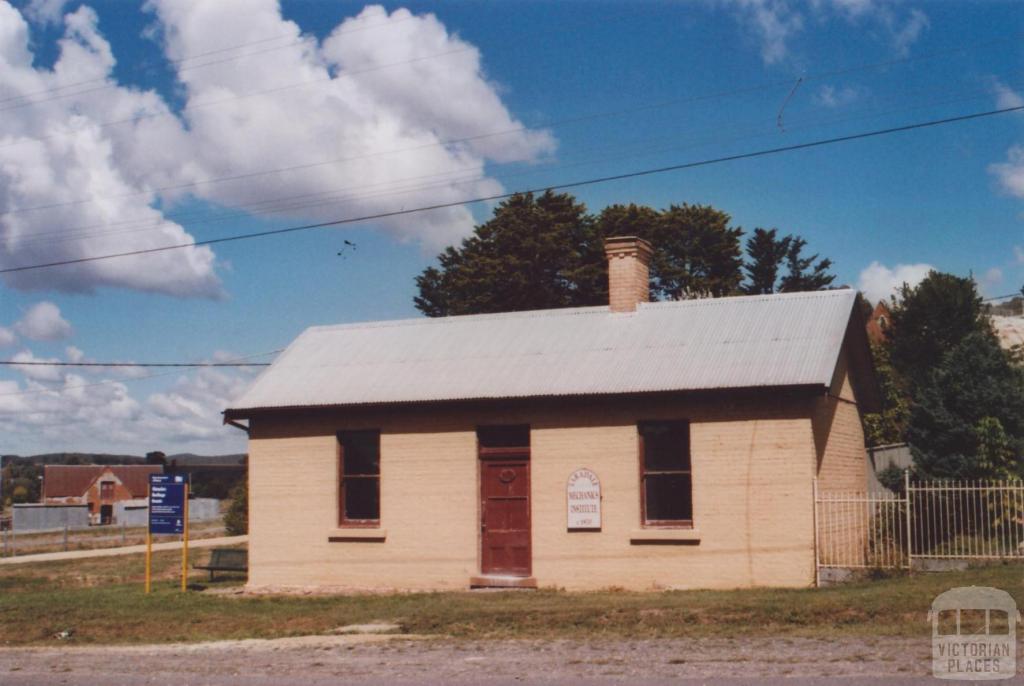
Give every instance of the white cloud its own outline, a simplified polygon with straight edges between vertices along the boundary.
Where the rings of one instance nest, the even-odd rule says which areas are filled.
[[[13,345],[16,340],[16,335],[10,328],[4,327],[0,327],[0,347],[7,347]]]
[[[26,378],[38,381],[60,381],[63,377],[62,369],[56,366],[40,365],[29,365],[27,366],[13,366],[13,368],[23,374]],[[26,349],[15,354],[11,359],[16,362],[60,362],[59,358],[36,358],[31,351]]]
[[[65,350],[66,359],[70,362],[75,363],[85,362],[86,358],[84,352],[75,346],[68,346]]]
[[[767,64],[774,64],[783,60],[788,55],[788,41],[803,29],[804,21],[802,14],[792,8],[789,3],[782,0],[730,0],[738,9],[741,20],[750,30],[756,34],[760,42],[762,59]]]
[[[982,276],[981,281],[982,290],[988,295],[992,294],[991,289],[998,287],[1004,282],[1004,275],[1002,269],[996,267],[992,267],[985,272]]]
[[[1024,246],[1015,245],[1013,248],[1014,257],[1017,264],[1024,264]]]
[[[58,24],[62,17],[65,7],[69,2],[69,0],[32,0],[25,7],[25,15],[34,22],[45,25],[54,24]]]
[[[897,54],[906,55],[911,47],[930,25],[927,15],[919,9],[912,8],[904,13],[900,3],[892,0],[809,0],[803,3],[792,0],[718,0],[723,4],[733,7],[741,24],[758,39],[763,61],[767,64],[777,64],[789,56],[793,40],[802,33],[810,17],[824,23],[837,19],[851,26],[866,26],[881,30],[873,32],[889,41]]]
[[[891,269],[874,260],[868,267],[861,271],[858,282],[858,288],[870,302],[876,302],[880,300],[887,300],[904,282],[913,287],[927,276],[928,272],[934,269],[932,265],[920,263],[916,264],[898,264]]]
[[[72,449],[141,454],[154,448],[170,452],[185,450],[208,454],[245,451],[245,436],[241,431],[223,425],[221,412],[258,372],[252,369],[199,369],[179,375],[165,390],[147,393],[111,376],[113,370],[101,371],[105,378],[87,377],[77,373],[62,372],[59,368],[40,366],[15,368],[25,376],[22,382],[0,379],[0,429],[9,451],[27,454],[49,450]],[[35,357],[26,349],[15,357],[20,361],[57,361]],[[67,358],[80,358],[80,354],[69,349],[66,353]]]
[[[924,31],[930,27],[930,21],[924,12],[916,8],[910,10],[910,16],[900,25],[893,25],[892,34],[893,44],[898,54],[906,56],[913,44],[917,42]]]
[[[205,60],[190,60],[174,68],[186,106],[178,117],[158,93],[118,85],[112,75],[116,58],[87,6],[65,16],[65,32],[53,70],[34,69],[27,22],[12,6],[0,2],[0,94],[7,101],[21,95],[38,102],[30,108],[7,106],[0,123],[0,266],[15,266],[194,242],[191,235],[163,212],[189,196],[238,210],[262,203],[261,211],[274,209],[276,199],[302,196],[304,201],[271,216],[304,222],[368,214],[501,192],[502,186],[484,170],[488,163],[536,160],[554,151],[555,141],[547,131],[526,131],[501,102],[498,86],[487,79],[478,49],[451,33],[435,16],[371,6],[337,26],[322,43],[282,17],[276,0],[223,0],[218,2],[153,0],[150,4],[167,58],[173,60],[280,35],[280,43]],[[8,284],[17,288],[89,292],[101,287],[117,287],[176,295],[218,297],[221,293],[213,250],[207,246],[4,275]],[[377,225],[399,239],[418,241],[431,250],[456,241],[472,230],[473,218],[466,207],[455,207],[408,218],[379,221]],[[58,97],[37,95],[79,82],[100,80],[110,86],[57,90]],[[205,182],[223,176],[244,177],[224,183]],[[264,173],[289,166],[292,172]]]
[[[99,124],[144,112],[168,110],[155,92],[117,87],[110,76],[115,60],[108,43],[98,32],[95,12],[84,5],[65,17],[65,32],[53,70],[33,68],[25,20],[11,6],[0,3],[0,53],[7,63],[0,68],[0,91],[7,102],[0,127],[0,265],[10,267],[193,242],[190,235],[151,206],[157,199],[153,186],[179,177],[190,150],[183,127],[174,117],[140,120],[133,124],[102,128]],[[220,294],[212,250],[193,247],[141,257],[122,258],[5,275],[7,284],[19,289],[90,292],[99,287],[117,287],[187,296]],[[90,88],[67,86],[90,81]]]
[[[72,330],[70,323],[63,318],[57,305],[48,301],[42,301],[32,306],[14,326],[15,330],[24,337],[36,341],[47,341],[64,339],[71,336]]]
[[[861,91],[858,87],[850,86],[835,87],[829,84],[824,84],[815,93],[813,98],[816,103],[827,108],[838,108],[851,104],[859,99],[861,95]]]
[[[1002,190],[1008,194],[1024,199],[1024,146],[1014,145],[1007,151],[1007,162],[993,163],[988,166],[988,172],[995,176]]]
[[[1003,109],[1024,106],[1024,97],[996,78],[991,78],[991,88],[996,96],[996,108]]]

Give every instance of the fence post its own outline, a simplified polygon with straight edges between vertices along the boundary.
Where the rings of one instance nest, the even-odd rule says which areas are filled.
[[[814,528],[814,546],[815,568],[815,587],[820,587],[820,561],[818,521],[818,481],[817,477],[812,477],[812,487],[813,501],[812,506],[813,510],[812,519],[812,524]]]
[[[121,538],[122,546],[126,545],[126,522],[122,520],[121,533]]]
[[[65,523],[63,535],[63,548],[66,553],[68,551],[69,535],[68,527],[69,525]]]
[[[907,567],[909,571],[913,572],[912,561],[912,524],[911,519],[912,515],[911,498],[911,491],[909,469],[904,469],[904,476],[905,504],[906,533],[907,541]]]

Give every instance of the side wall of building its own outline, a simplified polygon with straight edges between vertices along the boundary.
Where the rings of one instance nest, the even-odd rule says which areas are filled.
[[[539,585],[577,590],[617,586],[631,589],[744,587],[756,585],[805,586],[812,583],[814,572],[811,483],[818,454],[811,419],[813,399],[777,394],[747,397],[729,393],[710,397],[541,402],[502,406],[481,404],[444,407],[264,415],[253,419],[249,452],[250,534],[250,586],[331,586],[358,589],[463,589],[479,573],[480,519],[476,425],[522,422],[531,425],[531,498],[533,575]],[[685,536],[694,540],[642,544],[637,421],[687,418],[691,423],[694,529]],[[338,461],[336,431],[364,428],[381,429],[381,531],[337,530]],[[566,520],[566,480],[574,469],[594,469],[602,483],[603,529],[596,532],[569,532]],[[376,540],[329,541],[330,537],[376,536]]]
[[[869,462],[860,415],[850,376],[846,350],[844,345],[828,395],[819,397],[815,402],[813,422],[818,464],[818,487],[821,492],[863,492],[867,490]]]

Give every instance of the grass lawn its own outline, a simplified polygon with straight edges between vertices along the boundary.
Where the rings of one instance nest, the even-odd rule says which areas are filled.
[[[137,555],[0,567],[0,645],[67,645],[53,637],[58,631],[73,630],[72,644],[145,643],[321,634],[343,625],[377,620],[396,622],[404,632],[471,638],[630,638],[736,636],[928,636],[926,616],[932,598],[955,585],[989,585],[1008,590],[1024,607],[1024,566],[997,565],[960,572],[899,577],[821,589],[756,589],[729,591],[621,592],[568,593],[557,591],[494,593],[459,592],[315,597],[245,597],[195,592],[180,594],[175,578],[181,564],[178,552],[154,554],[155,590],[149,597],[142,592],[143,556]],[[211,587],[226,587],[243,583],[239,577],[215,582]],[[205,577],[197,573],[192,582],[205,584]],[[209,553],[196,550],[198,560]]]

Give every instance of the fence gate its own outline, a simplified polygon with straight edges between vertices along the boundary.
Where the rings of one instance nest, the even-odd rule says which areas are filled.
[[[822,568],[862,569],[869,568],[908,569],[927,564],[924,560],[975,560],[1024,559],[1024,482],[1019,480],[933,481],[912,482],[905,474],[902,493],[844,492],[822,492],[814,481],[816,581],[820,581]]]

